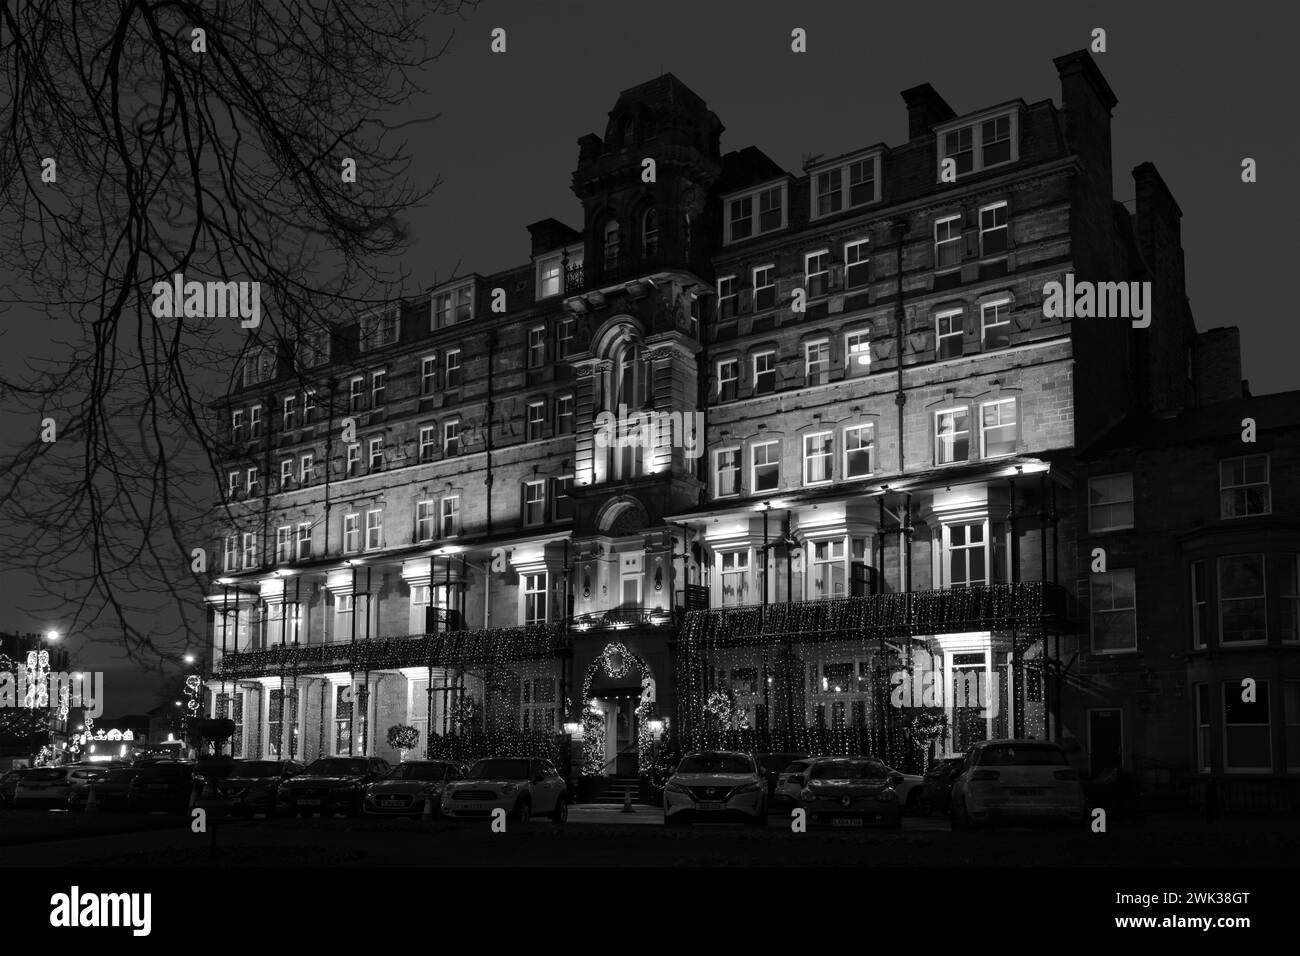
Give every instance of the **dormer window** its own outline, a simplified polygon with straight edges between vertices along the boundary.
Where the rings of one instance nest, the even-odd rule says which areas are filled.
[[[364,316],[360,320],[361,339],[360,343],[362,351],[373,351],[396,343],[398,339],[399,323],[399,310],[395,307]]]
[[[741,195],[735,195],[725,200],[725,211],[726,243],[732,243],[779,230],[787,226],[787,183],[781,182],[774,185],[764,186]]]
[[[472,318],[474,286],[472,281],[454,287],[435,292],[432,298],[432,328],[436,330],[467,321]]]
[[[1016,111],[1004,109],[999,111],[945,124],[937,128],[939,177],[942,177],[944,160],[953,159],[958,177],[1017,160],[1018,156],[1018,115]]]
[[[874,153],[837,161],[833,167],[814,168],[809,172],[812,194],[811,218],[815,220],[876,202],[880,198],[879,183],[880,154]]]

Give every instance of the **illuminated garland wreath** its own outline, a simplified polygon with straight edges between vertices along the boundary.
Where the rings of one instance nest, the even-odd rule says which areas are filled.
[[[909,730],[916,739],[928,743],[943,736],[946,732],[948,724],[946,712],[939,710],[924,710],[911,719]]]
[[[634,667],[642,673],[642,692],[635,714],[638,721],[638,767],[645,769],[654,744],[653,735],[648,726],[651,707],[648,690],[652,683],[651,670],[646,661],[619,642],[610,642],[586,669],[582,687],[584,744],[583,749],[583,773],[589,775],[601,774],[604,769],[604,713],[591,705],[590,686],[601,668],[613,679],[624,678]]]

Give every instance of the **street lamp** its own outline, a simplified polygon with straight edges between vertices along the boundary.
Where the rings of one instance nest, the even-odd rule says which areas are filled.
[[[58,631],[54,630],[46,631],[45,640],[52,643],[59,640],[61,635]]]

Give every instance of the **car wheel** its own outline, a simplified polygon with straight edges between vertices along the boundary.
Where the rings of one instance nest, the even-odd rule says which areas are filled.
[[[558,797],[555,808],[551,816],[553,822],[559,824],[563,824],[567,822],[568,816],[568,807],[567,800],[563,797]]]
[[[518,822],[524,824],[528,824],[531,820],[531,805],[529,800],[523,799],[517,804],[512,817]]]

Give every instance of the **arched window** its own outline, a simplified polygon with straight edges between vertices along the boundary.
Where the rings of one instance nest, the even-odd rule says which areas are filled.
[[[607,269],[612,269],[617,267],[620,257],[620,233],[619,226],[616,220],[611,219],[606,224],[604,230],[604,261]]]
[[[653,207],[645,211],[642,218],[642,250],[645,257],[650,258],[657,254],[659,247],[659,234],[657,212]]]

